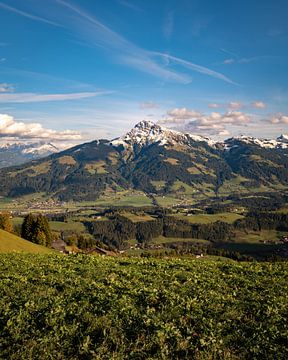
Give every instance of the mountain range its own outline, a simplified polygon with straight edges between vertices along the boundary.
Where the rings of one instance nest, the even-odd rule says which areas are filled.
[[[0,144],[0,168],[16,165],[19,165],[28,162],[28,161],[38,159],[60,151],[60,149],[55,145],[49,142],[45,142],[41,141],[42,142],[36,142],[27,144],[23,143],[12,143]]]
[[[112,140],[97,140],[79,145],[69,149],[17,166],[0,169],[1,184],[0,195],[11,197],[40,192],[45,192],[63,200],[94,200],[106,192],[116,192],[125,189],[133,189],[140,190],[148,194],[165,195],[177,192],[192,195],[200,192],[207,196],[223,195],[233,193],[245,193],[261,191],[275,191],[287,189],[288,181],[288,135],[283,135],[275,140],[266,140],[243,136],[228,139],[222,142],[216,142],[206,137],[182,133],[168,129],[148,121],[142,121],[122,137]]]

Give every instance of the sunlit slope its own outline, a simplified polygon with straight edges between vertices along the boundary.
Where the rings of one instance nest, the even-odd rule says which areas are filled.
[[[7,232],[3,230],[0,230],[0,253],[16,252],[37,253],[44,253],[42,254],[52,253],[53,251],[47,248],[33,243],[29,241],[23,239],[17,236]]]

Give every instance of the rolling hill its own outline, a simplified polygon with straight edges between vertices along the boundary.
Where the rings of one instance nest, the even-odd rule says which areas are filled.
[[[33,243],[29,241],[23,239],[13,234],[12,234],[0,229],[0,253],[20,252],[31,253],[44,254],[53,253],[53,251],[52,250],[42,246]]]
[[[99,140],[83,144],[38,160],[32,161],[24,165],[0,169],[1,184],[0,196],[14,197],[33,193],[44,192],[61,200],[94,200],[107,191],[114,192],[130,189],[140,190],[150,194],[163,196],[176,193],[190,195],[201,193],[208,197],[226,193],[247,193],[261,189],[277,191],[287,189],[288,181],[288,144],[284,135],[276,140],[263,140],[247,137],[232,138],[220,143],[205,137],[182,133],[164,128],[156,124],[146,121],[142,121],[122,137],[112,140]]]

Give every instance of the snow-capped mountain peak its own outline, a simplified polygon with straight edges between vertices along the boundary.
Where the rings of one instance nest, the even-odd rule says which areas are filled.
[[[188,145],[192,142],[190,141],[205,142],[211,145],[215,143],[209,138],[198,135],[192,135],[188,133],[184,133],[169,129],[159,125],[147,120],[144,120],[136,124],[134,128],[128,132],[123,136],[115,139],[111,141],[111,145],[116,146],[120,146],[121,144],[125,148],[136,145],[141,146],[147,146],[156,143],[160,145],[172,145],[179,144],[184,145]]]

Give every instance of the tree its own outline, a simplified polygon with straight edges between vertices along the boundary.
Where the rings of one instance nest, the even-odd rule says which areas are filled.
[[[33,230],[35,222],[35,217],[34,215],[30,213],[31,214],[26,215],[24,218],[22,225],[21,233],[21,237],[27,240],[32,241],[33,235]]]
[[[10,219],[10,214],[8,213],[0,213],[0,229],[4,230],[8,232],[13,232],[13,227],[12,223]]]
[[[36,216],[32,214],[29,214],[25,216],[22,226],[21,236],[25,239],[37,244],[45,246],[50,246],[52,241],[52,235],[49,224],[47,218],[40,214]]]

